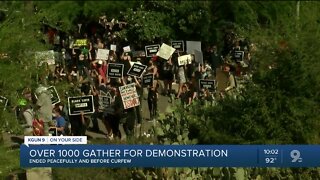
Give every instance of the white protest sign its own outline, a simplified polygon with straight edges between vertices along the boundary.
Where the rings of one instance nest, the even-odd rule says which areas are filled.
[[[203,64],[203,53],[201,51],[195,50],[194,53],[195,57],[195,61],[198,63]]]
[[[172,55],[175,51],[175,48],[172,47],[164,43],[163,43],[160,48],[156,55],[164,59],[168,60]]]
[[[55,54],[53,50],[49,50],[51,51],[43,51],[37,52],[35,53],[35,57],[38,63],[39,61],[40,63],[40,67],[44,61],[46,63],[49,65],[54,65],[55,63]]]
[[[131,51],[130,46],[125,46],[124,48],[123,46],[123,50],[126,54],[126,52],[130,52]]]
[[[199,41],[186,41],[187,49],[187,53],[189,54],[193,54],[194,52],[194,50],[201,51],[199,52],[203,51],[201,49],[201,42]]]
[[[187,55],[179,56],[178,59],[178,64],[179,66],[189,64],[191,64],[192,60],[192,56],[189,54]]]
[[[30,144],[38,145],[53,144],[87,144],[87,136],[24,136],[24,144],[29,147]]]
[[[116,51],[116,45],[112,44],[110,46],[110,50],[115,51]]]
[[[120,85],[119,89],[123,103],[124,109],[127,109],[141,105],[140,104],[139,97],[137,93],[135,83],[132,83],[127,85],[121,86]]]
[[[101,60],[107,60],[109,56],[109,50],[107,49],[98,49],[96,57],[96,59]]]

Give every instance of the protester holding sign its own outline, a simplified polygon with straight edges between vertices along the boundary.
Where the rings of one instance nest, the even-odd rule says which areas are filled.
[[[36,104],[37,116],[39,119],[43,120],[44,124],[44,131],[45,135],[48,135],[49,133],[49,122],[51,122],[52,118],[52,105],[51,96],[46,87],[41,86],[36,89],[37,100]]]
[[[164,63],[163,72],[164,84],[164,88],[165,92],[164,93],[169,96],[170,96],[170,95],[172,91],[172,85],[174,78],[174,69],[173,64],[171,59],[173,58],[169,58],[169,60]]]

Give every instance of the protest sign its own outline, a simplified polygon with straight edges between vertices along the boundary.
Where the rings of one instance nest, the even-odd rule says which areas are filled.
[[[124,66],[123,64],[113,63],[109,63],[108,66],[107,70],[107,74],[109,78],[122,78],[123,76],[123,72]]]
[[[8,102],[8,99],[6,97],[2,96],[0,96],[0,107],[4,109],[5,110],[7,106]]]
[[[110,93],[109,92],[105,93],[101,91],[100,90],[99,101],[99,110],[102,111],[109,107],[111,104],[112,97]]]
[[[54,105],[60,102],[60,98],[57,92],[55,87],[53,86],[51,86],[47,88],[47,91],[49,91],[52,103],[52,105]],[[38,99],[37,95],[35,93],[35,98]]]
[[[55,63],[55,54],[53,50],[48,50],[50,51],[40,51],[35,53],[35,58],[37,62],[37,64],[38,62],[40,67],[43,63],[47,63],[49,65],[54,65]]]
[[[134,63],[131,67],[127,73],[128,75],[133,76],[140,78],[143,73],[147,67],[147,66],[140,63]]]
[[[78,115],[82,112],[85,114],[89,114],[94,112],[94,107],[93,96],[91,95],[87,96],[83,96],[73,97],[68,97],[68,103],[69,111],[69,115]]]
[[[58,93],[57,92],[56,88],[54,86],[50,86],[47,90],[50,92],[52,104],[54,105],[60,102],[60,98]]]
[[[145,49],[146,57],[151,57],[155,55],[156,55],[160,48],[160,45],[158,44],[154,44],[156,45],[151,45],[145,46]]]
[[[203,53],[201,51],[195,50],[194,49],[195,61],[196,62],[202,64],[203,64]]]
[[[131,51],[130,46],[127,46],[123,47],[123,49],[124,53],[129,52]]]
[[[185,51],[184,42],[183,40],[174,40],[176,41],[171,41],[171,46],[176,49],[176,50],[180,52],[184,52]]]
[[[116,51],[116,45],[112,44],[110,46],[110,50],[115,51]]]
[[[73,43],[72,47],[75,48],[77,48],[81,47],[89,45],[88,44],[88,40],[86,39],[78,39]]]
[[[194,54],[194,50],[201,51],[199,52],[203,51],[201,49],[201,42],[199,41],[186,41],[187,49],[187,53],[190,54]]]
[[[120,85],[119,89],[123,103],[124,109],[127,109],[141,105],[140,104],[139,97],[137,93],[135,83],[132,83],[127,85],[121,86]]]
[[[175,48],[172,47],[164,43],[163,43],[160,48],[156,55],[164,59],[168,60],[172,55],[175,51]]]
[[[244,53],[244,51],[236,51],[235,50],[234,55],[233,57],[236,61],[237,62],[243,61]]]
[[[146,56],[145,51],[133,51],[132,54],[133,57],[145,57]]]
[[[109,50],[107,49],[98,49],[96,57],[97,60],[107,60],[109,56]]]
[[[153,74],[147,74],[143,76],[142,80],[143,86],[146,86],[144,87],[149,86],[153,86],[153,82],[154,78]]]
[[[189,54],[187,55],[179,56],[178,59],[178,64],[179,66],[189,64],[191,64],[192,60],[192,56]]]
[[[212,92],[215,92],[216,87],[215,86],[215,80],[201,79],[199,81],[199,85],[200,89],[207,89]]]

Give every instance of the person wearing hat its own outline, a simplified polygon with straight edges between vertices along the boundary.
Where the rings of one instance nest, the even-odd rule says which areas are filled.
[[[49,133],[49,125],[52,120],[52,109],[53,109],[51,97],[50,93],[47,89],[47,88],[43,86],[39,86],[36,90],[35,92],[37,97],[36,108],[37,115],[38,119],[42,119],[44,123],[44,135],[48,135]]]

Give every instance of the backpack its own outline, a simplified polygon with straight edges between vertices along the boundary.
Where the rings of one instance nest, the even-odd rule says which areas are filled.
[[[44,124],[43,120],[39,119],[34,119],[32,124],[33,130],[33,136],[43,136],[44,134]]]

